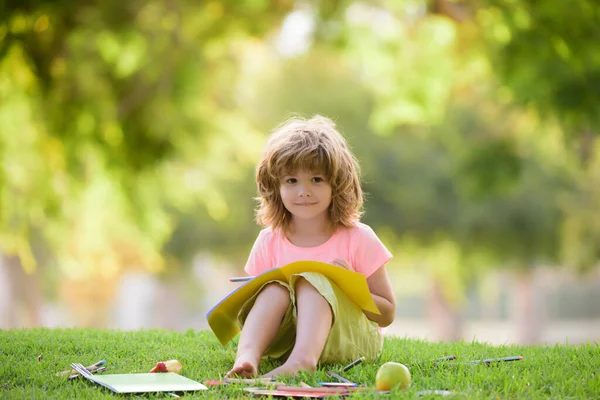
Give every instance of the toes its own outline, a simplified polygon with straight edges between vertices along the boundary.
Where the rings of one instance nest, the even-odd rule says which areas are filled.
[[[236,376],[243,378],[253,378],[257,375],[255,366],[249,362],[245,362],[238,366],[234,366],[225,376],[225,378],[228,378]]]

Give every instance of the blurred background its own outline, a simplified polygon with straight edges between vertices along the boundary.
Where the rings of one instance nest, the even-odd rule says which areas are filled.
[[[367,201],[364,222],[372,226],[395,256],[388,266],[398,301],[397,321],[385,331],[389,334],[433,340],[474,340],[492,343],[581,343],[600,340],[600,26],[600,7],[596,0],[454,0],[301,1],[285,0],[145,0],[63,1],[4,0],[0,8],[0,328],[61,327],[207,329],[205,313],[236,285],[227,279],[242,274],[246,258],[260,228],[254,223],[254,168],[268,133],[289,116],[323,114],[335,120],[362,164]]]

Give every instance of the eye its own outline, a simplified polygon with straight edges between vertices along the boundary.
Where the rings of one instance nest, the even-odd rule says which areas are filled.
[[[287,178],[285,182],[289,184],[293,184],[297,182],[297,179],[295,178]]]
[[[316,183],[321,183],[326,181],[321,177],[315,177],[311,180]]]

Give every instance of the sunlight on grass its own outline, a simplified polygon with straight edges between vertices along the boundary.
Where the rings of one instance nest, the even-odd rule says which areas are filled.
[[[197,331],[175,332],[160,330],[125,331],[111,331],[87,329],[33,329],[0,331],[0,360],[0,398],[87,398],[114,398],[112,392],[82,380],[69,381],[63,376],[55,376],[56,372],[66,370],[72,361],[89,365],[103,359],[107,360],[107,373],[146,373],[159,361],[178,359],[184,365],[182,375],[202,383],[207,380],[219,380],[234,362],[236,340],[223,349],[210,331]],[[412,375],[412,386],[405,394],[411,398],[424,390],[448,390],[454,392],[457,398],[592,398],[600,392],[600,382],[597,367],[600,363],[600,350],[597,343],[576,347],[565,346],[492,346],[481,343],[434,343],[393,337],[386,339],[382,356],[377,362],[362,364],[343,374],[346,378],[365,386],[374,387],[376,373],[380,365],[388,361],[396,361],[408,366]],[[211,388],[206,392],[187,393],[185,398],[251,398],[243,392],[243,386],[232,385]],[[325,374],[328,369],[336,369],[342,366],[321,366],[315,374],[306,374],[297,379],[283,380],[290,384],[298,384],[300,380],[317,387],[317,382],[332,380]],[[522,355],[524,360],[491,364],[468,364],[467,361],[509,356]],[[433,364],[432,360],[446,355],[456,355],[459,359]],[[381,398],[373,393],[356,394],[352,398]],[[261,366],[262,374],[275,364],[265,361]],[[165,398],[164,394],[137,396],[145,398]]]

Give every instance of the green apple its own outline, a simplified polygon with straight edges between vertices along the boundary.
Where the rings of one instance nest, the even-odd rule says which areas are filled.
[[[376,388],[381,391],[387,391],[396,388],[403,390],[407,389],[411,383],[411,375],[409,370],[404,364],[393,362],[387,362],[380,367],[376,375]]]

